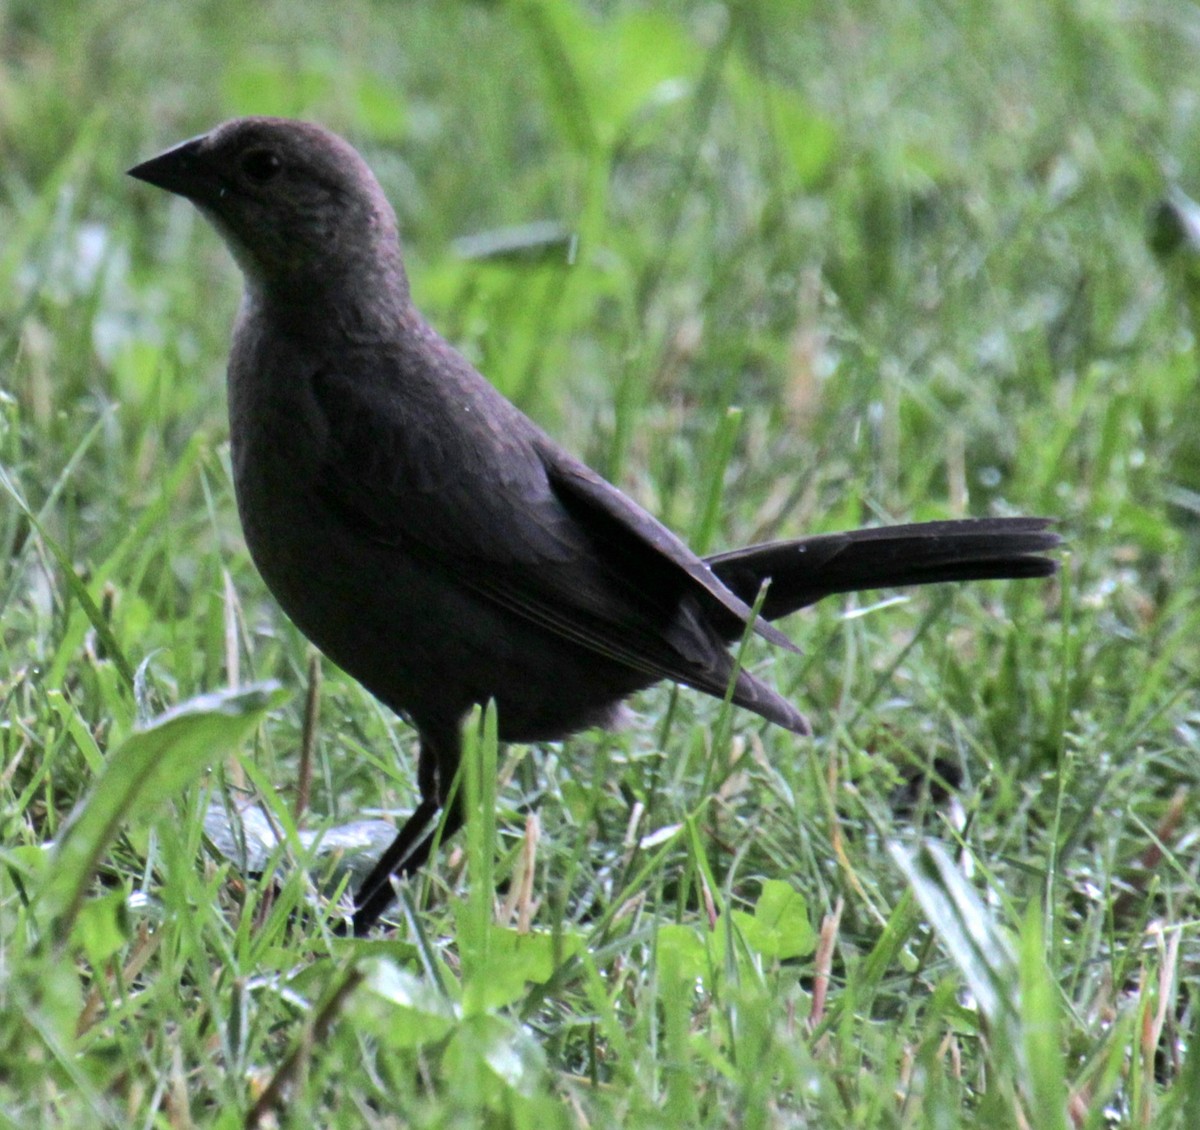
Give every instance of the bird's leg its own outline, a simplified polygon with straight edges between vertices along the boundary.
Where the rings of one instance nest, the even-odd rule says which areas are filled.
[[[428,729],[421,727],[421,742],[418,760],[418,779],[421,801],[358,889],[353,919],[354,935],[363,936],[371,930],[394,897],[391,876],[408,877],[422,867],[437,844],[461,829],[465,816],[463,806],[458,796],[450,797],[457,767],[460,737],[456,725],[446,734],[436,735]],[[436,823],[437,812],[449,804],[442,824]],[[432,821],[435,825],[423,839],[419,839]]]
[[[419,869],[427,860],[437,845],[449,839],[461,829],[465,822],[465,807],[461,795],[456,792],[450,800],[442,803],[443,816],[422,842],[415,847],[404,865],[403,874],[410,874]]]
[[[414,848],[415,843],[438,812],[438,801],[435,797],[422,800],[405,823],[391,844],[385,851],[356,893],[356,908],[353,915],[354,935],[362,936],[369,932],[395,896],[390,880],[393,874],[407,875],[418,869],[428,856],[427,837]]]

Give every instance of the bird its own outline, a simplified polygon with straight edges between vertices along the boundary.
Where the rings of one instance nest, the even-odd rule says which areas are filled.
[[[417,729],[419,804],[354,896],[353,933],[368,934],[394,898],[394,879],[414,874],[466,818],[455,782],[462,754],[461,725],[472,707],[494,701],[501,741],[548,741],[622,722],[627,696],[665,679],[732,702],[797,735],[812,732],[804,713],[736,660],[729,646],[750,632],[783,649],[799,650],[772,622],[832,594],[942,582],[1052,576],[1060,538],[1047,517],[991,517],[884,526],[778,541],[700,557],[645,509],[551,439],[434,330],[413,304],[394,210],[367,163],[346,140],[316,124],[276,117],[231,119],[128,170],[132,177],[189,200],[222,237],[243,275],[244,293],[231,338],[227,387],[234,492],[249,554],[282,610],[321,652]]]

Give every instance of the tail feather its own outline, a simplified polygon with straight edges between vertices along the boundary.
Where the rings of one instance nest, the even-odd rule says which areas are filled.
[[[1040,518],[998,518],[941,521],[864,529],[749,547],[709,557],[706,561],[718,578],[742,600],[753,604],[764,579],[772,581],[761,612],[770,621],[814,603],[829,595],[880,588],[987,579],[1048,577],[1057,571],[1057,562],[1041,555],[1059,545],[1062,539],[1051,530],[1051,520]]]

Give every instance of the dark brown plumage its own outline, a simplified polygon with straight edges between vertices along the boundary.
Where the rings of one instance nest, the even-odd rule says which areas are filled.
[[[1043,519],[983,519],[863,530],[742,549],[702,560],[645,511],[562,449],[506,400],[427,324],[411,303],[392,209],[366,164],[346,142],[317,126],[277,119],[232,120],[129,171],[133,176],[191,199],[222,235],[245,275],[246,294],[234,333],[228,376],[234,478],[239,511],[252,557],[283,609],[321,650],[418,729],[420,805],[358,894],[355,930],[369,930],[392,897],[390,878],[419,868],[431,849],[436,811],[447,803],[461,754],[460,723],[472,705],[495,699],[502,739],[558,739],[587,726],[612,724],[626,695],[664,678],[722,697],[733,682],[733,702],[799,734],[809,731],[803,714],[749,672],[736,670],[727,645],[743,634],[761,583],[771,582],[755,632],[778,645],[793,646],[769,621],[835,592],[966,579],[1048,576],[1057,566],[1040,554],[1059,543]],[[447,835],[462,824],[457,804],[446,816]]]

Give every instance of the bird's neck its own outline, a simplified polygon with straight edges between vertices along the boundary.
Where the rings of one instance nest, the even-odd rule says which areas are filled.
[[[275,326],[295,337],[341,338],[362,343],[391,340],[401,325],[416,317],[403,267],[398,260],[393,263],[376,263],[340,277],[328,272],[296,279],[264,281],[247,274],[243,316]]]

